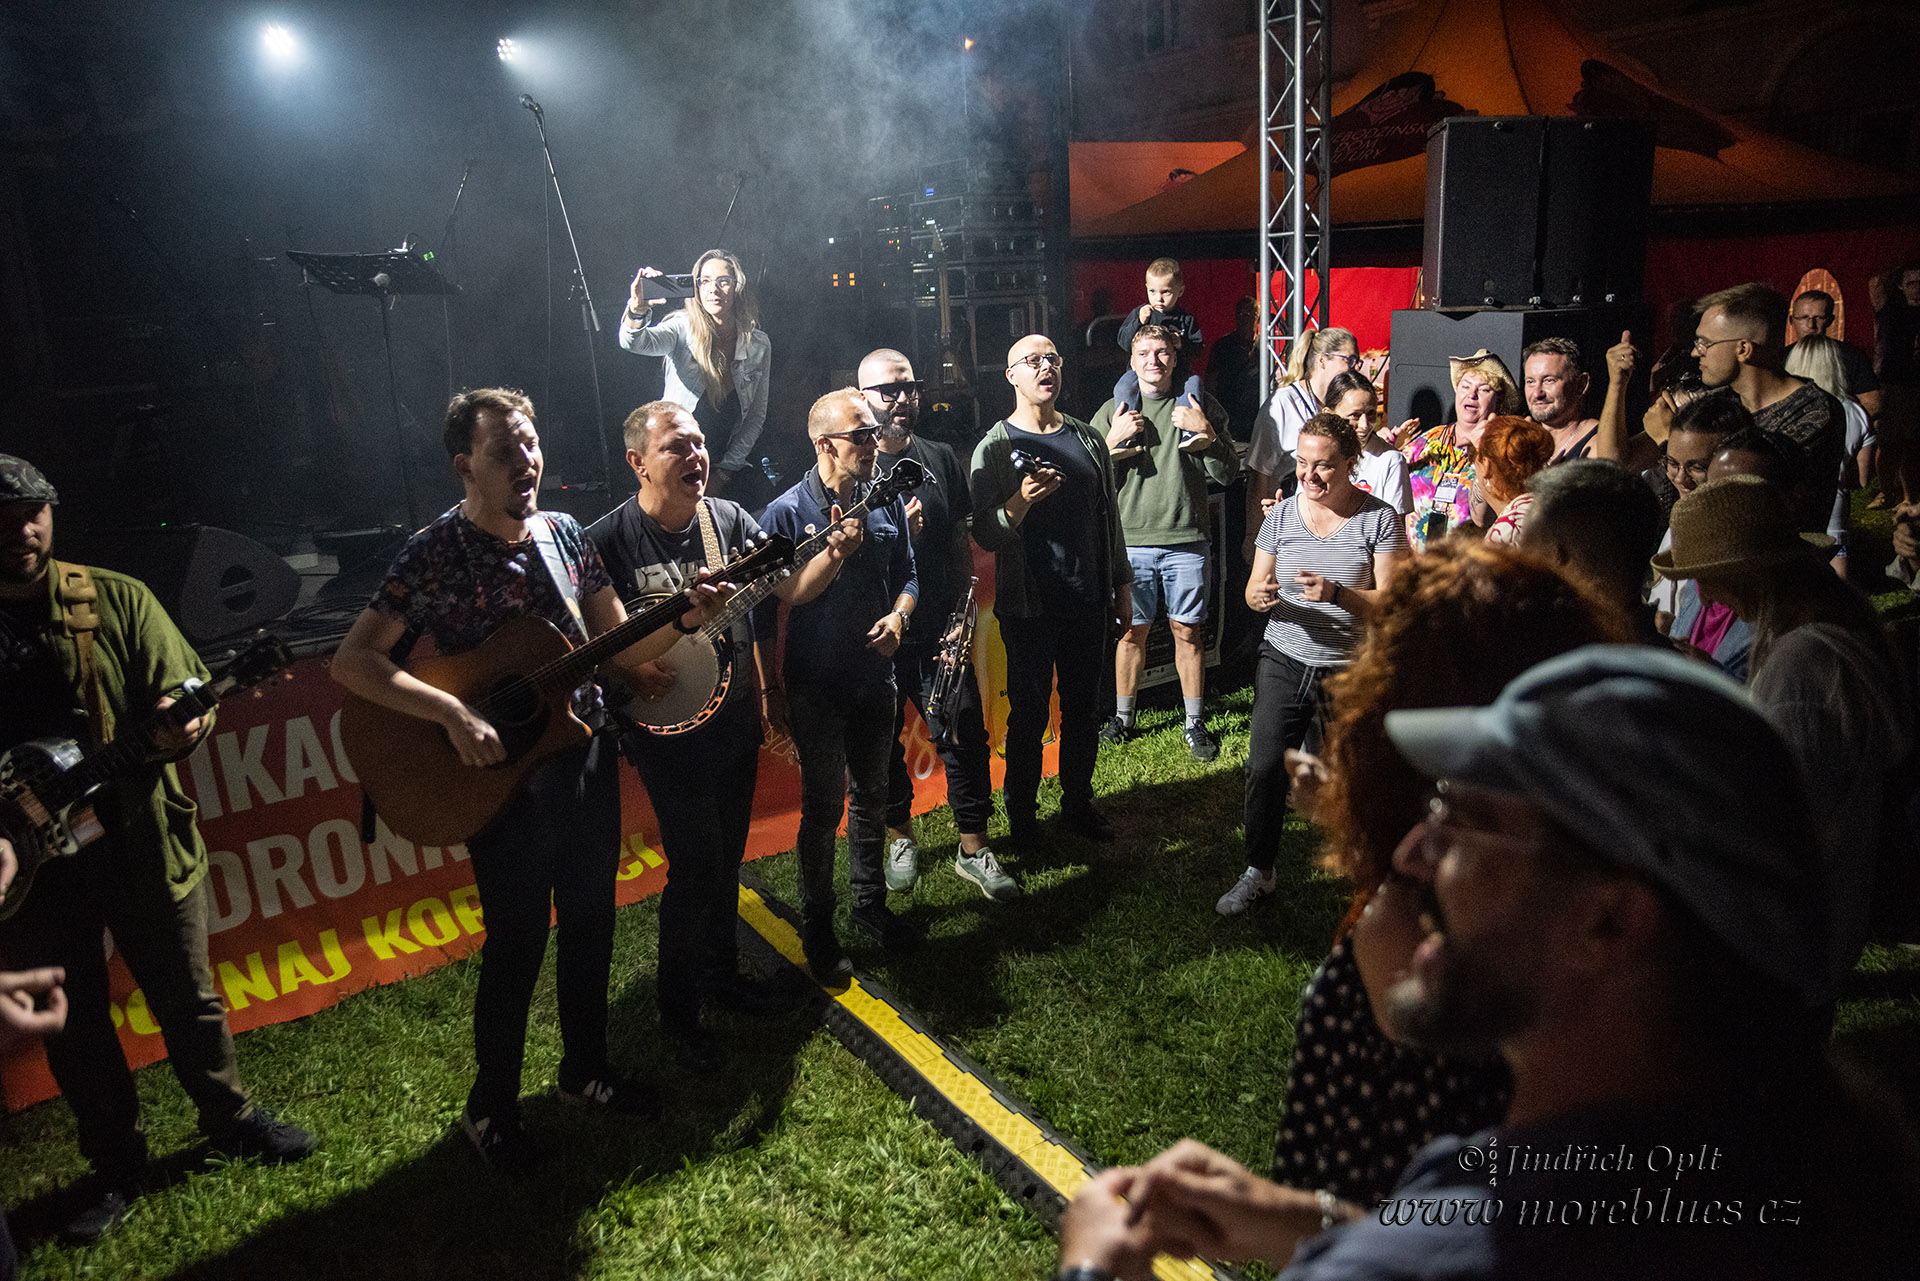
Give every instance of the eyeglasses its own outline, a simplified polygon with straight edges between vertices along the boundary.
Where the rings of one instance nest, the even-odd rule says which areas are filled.
[[[730,292],[735,290],[738,286],[736,279],[730,276],[716,276],[714,277],[701,278],[698,283],[701,287],[710,286],[719,292]]]
[[[1462,820],[1457,808],[1457,799],[1450,799],[1448,783],[1443,780],[1437,783],[1427,802],[1426,826],[1431,830],[1452,832],[1471,836],[1477,840],[1518,849],[1531,849],[1539,846],[1544,839],[1541,833],[1522,835]]]
[[[1669,477],[1676,478],[1684,474],[1694,479],[1696,483],[1706,480],[1710,459],[1695,459],[1682,464],[1679,460],[1663,455],[1662,464]]]
[[[877,439],[879,432],[878,428],[870,426],[837,433],[824,433],[816,439],[823,440],[844,440],[857,447],[863,447],[874,443]]]
[[[1696,356],[1703,355],[1714,346],[1735,342],[1746,341],[1741,338],[1733,338],[1718,340],[1707,340],[1702,337],[1696,337],[1691,349],[1691,353]]]
[[[1013,362],[1008,366],[1009,370],[1017,366],[1025,366],[1034,372],[1063,367],[1063,357],[1057,353],[1034,353]]]
[[[920,379],[863,387],[862,391],[879,397],[883,403],[891,403],[898,400],[918,397],[924,385]]]
[[[1336,359],[1342,361],[1346,368],[1350,369],[1359,361],[1358,353],[1324,353],[1320,359],[1332,360]]]

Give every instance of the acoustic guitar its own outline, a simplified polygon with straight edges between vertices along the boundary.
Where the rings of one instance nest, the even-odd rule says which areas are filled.
[[[344,751],[373,807],[395,833],[419,844],[443,846],[463,842],[488,826],[542,760],[591,737],[591,730],[572,712],[571,695],[604,661],[672,622],[689,607],[685,593],[676,593],[576,648],[548,621],[531,615],[506,623],[473,650],[416,660],[407,667],[413,676],[459,698],[495,728],[507,753],[503,763],[485,768],[463,764],[441,725],[348,693],[342,712],[341,729]],[[777,536],[730,563],[715,577],[741,586],[792,565],[794,549],[789,539]]]
[[[154,732],[166,723],[182,727],[213,708],[221,700],[252,688],[283,672],[294,661],[286,646],[276,637],[264,635],[251,642],[209,682],[188,681],[174,703],[120,733],[113,742],[86,752],[76,740],[48,737],[23,742],[0,756],[0,831],[14,846],[19,870],[0,905],[0,921],[18,911],[39,869],[52,858],[75,854],[105,833],[91,800],[115,779],[142,766],[151,750]]]
[[[683,637],[658,661],[673,672],[673,683],[653,698],[633,692],[613,702],[616,712],[640,728],[663,737],[685,733],[707,722],[724,704],[734,676],[730,630],[779,585],[780,577],[764,577],[751,585],[740,587],[704,626],[692,635]],[[843,512],[843,519],[857,519],[924,484],[928,472],[917,460],[902,457],[888,474],[875,480],[861,500]],[[824,548],[835,527],[831,524],[791,550],[793,566],[804,566]],[[629,612],[651,608],[665,597],[652,593],[628,603]]]

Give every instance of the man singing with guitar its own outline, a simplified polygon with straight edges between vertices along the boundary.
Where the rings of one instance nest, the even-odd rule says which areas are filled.
[[[627,621],[622,602],[585,531],[568,515],[536,511],[543,462],[531,401],[515,390],[492,388],[462,392],[448,406],[442,440],[466,491],[463,501],[410,538],[333,658],[333,677],[366,702],[441,727],[463,766],[508,768],[521,748],[503,734],[498,690],[480,708],[397,665],[419,635],[430,635],[442,656],[480,650],[500,630],[527,616],[543,619],[582,653]],[[658,1087],[618,1072],[607,1060],[606,1018],[614,923],[614,887],[621,846],[617,776],[610,741],[595,734],[540,760],[497,815],[466,841],[487,930],[473,1017],[477,1071],[462,1120],[468,1137],[491,1168],[513,1176],[529,1174],[539,1158],[518,1105],[529,1003],[545,954],[551,904],[558,930],[557,995],[564,1050],[558,1081],[561,1099],[637,1115],[659,1115]],[[632,674],[704,622],[719,598],[714,584],[702,578],[677,618],[611,657],[615,665]],[[588,679],[570,682],[572,711],[590,725],[600,719],[598,688]],[[355,758],[355,767],[379,807],[384,786]]]
[[[848,536],[831,584],[817,598],[792,610],[787,621],[782,679],[766,691],[771,728],[791,733],[801,761],[802,809],[798,838],[803,945],[815,978],[824,981],[849,976],[852,970],[834,932],[834,839],[846,806],[853,922],[892,951],[910,951],[919,941],[916,931],[888,909],[883,869],[888,763],[896,708],[892,661],[918,597],[906,507],[897,494],[846,523]],[[878,426],[859,389],[830,392],[813,403],[806,428],[815,450],[815,466],[800,483],[774,500],[763,513],[767,529],[800,542],[869,504],[876,463]],[[755,641],[768,652],[761,670],[773,670],[774,610],[763,606]],[[923,475],[918,463],[903,461],[894,469],[902,475]]]
[[[833,580],[845,534],[830,533],[827,548],[785,579],[764,579],[738,591],[698,635],[679,641],[671,653],[641,668],[630,690],[609,688],[617,716],[626,722],[622,745],[647,788],[669,866],[661,900],[657,987],[662,1026],[682,1067],[695,1072],[715,1071],[725,1062],[722,1046],[699,1022],[703,1001],[751,1014],[772,1012],[779,1000],[739,970],[735,933],[739,871],[749,832],[763,727],[757,690],[773,684],[767,673],[746,670],[759,656],[752,642],[751,604],[773,590],[794,604],[811,600]],[[755,545],[760,527],[737,502],[704,496],[713,461],[692,412],[663,399],[637,408],[625,421],[626,458],[640,485],[637,497],[602,516],[588,530],[619,593],[633,602],[685,590],[702,567],[717,568]]]
[[[313,1137],[252,1103],[240,1079],[231,1034],[207,962],[208,854],[172,763],[188,755],[211,727],[210,714],[179,724],[165,716],[143,725],[152,710],[165,711],[189,680],[206,681],[208,672],[146,586],[127,576],[52,560],[54,487],[26,461],[0,454],[0,744],[10,749],[35,738],[71,739],[90,746],[145,732],[147,752],[105,785],[94,802],[102,835],[73,855],[48,860],[23,889],[36,841],[15,824],[41,821],[11,788],[1,818],[24,871],[0,900],[0,950],[11,968],[63,967],[70,1008],[65,1028],[45,1041],[49,1067],[76,1117],[79,1146],[95,1171],[62,1235],[72,1243],[92,1242],[120,1225],[141,1184],[148,1156],[133,1079],[114,1028],[102,934],[109,929],[165,1038],[173,1070],[198,1110],[200,1126],[218,1152],[283,1162],[299,1160],[314,1150]]]

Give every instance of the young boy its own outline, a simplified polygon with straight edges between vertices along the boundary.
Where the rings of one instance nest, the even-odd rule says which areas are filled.
[[[1178,305],[1184,290],[1179,262],[1163,257],[1151,262],[1145,272],[1145,286],[1148,302],[1129,314],[1120,327],[1117,340],[1122,349],[1130,352],[1134,335],[1143,324],[1159,325],[1174,331],[1179,337],[1175,381],[1183,388],[1176,403],[1200,409],[1203,385],[1193,370],[1193,361],[1205,343],[1197,318]],[[1138,378],[1130,367],[1116,383],[1113,394],[1116,410],[1123,408],[1138,412],[1141,406]],[[1139,451],[1128,442],[1112,455],[1116,461]],[[1181,448],[1185,448],[1192,433],[1182,433]]]

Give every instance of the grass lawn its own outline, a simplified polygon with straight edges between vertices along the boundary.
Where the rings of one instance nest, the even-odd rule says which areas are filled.
[[[41,1105],[3,1123],[0,1196],[20,1232],[28,1277],[277,1277],[1015,1278],[1049,1276],[1055,1257],[1051,1235],[806,1015],[769,1023],[721,1020],[734,1056],[725,1070],[696,1080],[674,1068],[654,1039],[655,904],[652,899],[620,912],[614,980],[615,1057],[659,1075],[670,1097],[663,1123],[636,1123],[563,1108],[551,1092],[559,1051],[550,967],[535,1002],[527,1063],[528,1117],[551,1146],[546,1172],[526,1187],[492,1179],[456,1129],[470,1074],[469,1017],[478,959],[359,995],[309,1018],[241,1036],[242,1068],[260,1099],[319,1134],[323,1149],[302,1166],[204,1166],[187,1100],[163,1064],[137,1076],[163,1185],[141,1199],[124,1231],[92,1250],[64,1250],[46,1238],[62,1188],[83,1173],[64,1104]],[[1221,759],[1203,767],[1187,757],[1173,712],[1145,713],[1146,738],[1103,754],[1096,783],[1121,838],[1109,847],[1063,836],[1046,852],[1008,861],[1030,892],[1016,904],[991,905],[950,871],[956,837],[945,809],[921,820],[925,875],[910,909],[931,935],[925,952],[894,963],[848,932],[855,961],[1082,1146],[1109,1162],[1134,1162],[1191,1133],[1261,1170],[1278,1128],[1298,990],[1325,951],[1349,890],[1312,867],[1312,834],[1296,821],[1288,831],[1277,894],[1243,919],[1220,921],[1211,906],[1243,866],[1238,830],[1250,691],[1214,700]],[[1873,948],[1838,1019],[1840,1047],[1889,1074],[1911,1106],[1920,1098],[1920,954]],[[788,854],[754,864],[777,895],[795,902],[796,860]],[[1049,781],[1042,813],[1058,801]]]

